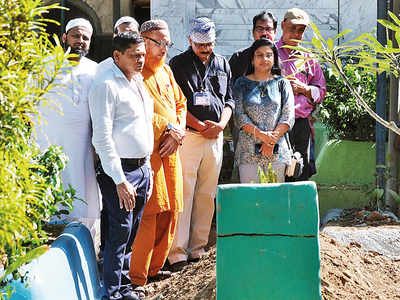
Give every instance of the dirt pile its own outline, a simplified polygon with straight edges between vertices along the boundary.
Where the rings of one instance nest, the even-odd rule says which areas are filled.
[[[320,237],[321,275],[321,282],[322,298],[326,300],[379,299],[383,300],[400,299],[400,261],[392,260],[375,252],[369,252],[362,249],[359,244],[353,243],[347,246],[343,246],[327,235],[321,233]],[[215,278],[216,274],[215,265],[216,252],[214,245],[201,260],[184,268],[180,273],[176,273],[170,279],[146,285],[149,296],[145,299],[159,300],[163,299],[184,300],[202,300],[215,299]]]
[[[172,277],[163,281],[147,284],[146,289],[149,296],[145,299],[159,300],[163,299],[186,300],[207,300],[216,298],[216,250],[214,245],[209,250],[205,256],[198,263],[193,263],[185,267],[181,272],[173,273]]]
[[[330,300],[341,299],[380,299],[384,300],[395,299],[400,299],[400,261],[395,261],[372,251],[368,252],[362,249],[359,244],[353,243],[347,246],[343,246],[327,235],[320,234],[321,278],[321,287],[323,299]]]

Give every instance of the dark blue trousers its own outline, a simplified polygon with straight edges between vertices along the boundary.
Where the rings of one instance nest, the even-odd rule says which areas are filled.
[[[116,186],[112,179],[101,169],[98,174],[97,178],[101,191],[107,215],[108,226],[104,252],[103,275],[104,285],[110,300],[122,299],[123,295],[129,292],[130,279],[128,274],[129,268],[129,261],[131,253],[131,249],[141,220],[144,206],[146,202],[146,194],[149,187],[150,179],[150,172],[148,166],[134,167],[122,164],[122,166],[127,179],[136,189],[137,194],[135,207],[133,211],[129,212],[119,206],[119,198],[116,190]]]

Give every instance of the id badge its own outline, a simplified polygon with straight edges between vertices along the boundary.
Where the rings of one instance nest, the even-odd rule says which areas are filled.
[[[195,92],[193,96],[193,101],[195,106],[209,106],[210,104],[210,98],[207,92],[203,91],[199,92]]]

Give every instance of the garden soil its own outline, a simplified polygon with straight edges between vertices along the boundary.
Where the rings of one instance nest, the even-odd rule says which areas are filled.
[[[390,258],[375,251],[366,251],[358,242],[352,242],[347,245],[342,244],[327,234],[321,232],[320,239],[321,273],[321,283],[322,299],[326,300],[379,299],[383,300],[400,299],[400,260]],[[215,284],[216,272],[215,227],[213,227],[210,238],[209,248],[206,255],[199,262],[188,265],[180,273],[174,273],[171,278],[146,285],[148,295],[146,299],[156,300],[167,299],[182,300],[191,299],[198,300],[215,299],[216,295]],[[380,225],[379,228],[383,229],[387,226],[393,229],[393,225]]]

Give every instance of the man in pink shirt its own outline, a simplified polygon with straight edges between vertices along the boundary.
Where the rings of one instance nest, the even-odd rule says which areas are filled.
[[[303,10],[296,8],[292,8],[287,11],[281,24],[282,33],[282,37],[276,44],[281,62],[282,71],[284,76],[289,76],[295,98],[295,124],[290,133],[290,140],[294,149],[302,154],[304,162],[303,174],[296,180],[301,181],[308,180],[312,175],[316,173],[313,155],[313,131],[311,114],[315,108],[316,105],[324,99],[326,92],[326,85],[324,76],[320,64],[314,60],[310,60],[304,64],[304,60],[300,58],[295,57],[299,55],[307,57],[308,53],[300,53],[296,51],[281,47],[285,45],[298,46],[297,40],[302,40],[304,36],[304,32],[308,25],[310,20],[308,14]]]

